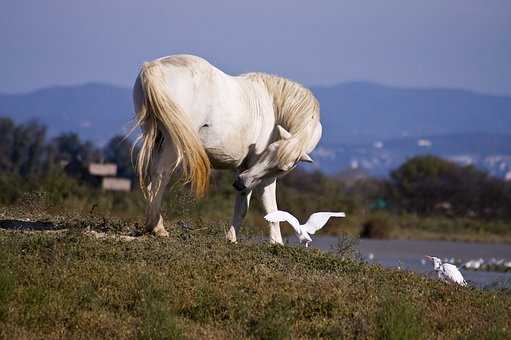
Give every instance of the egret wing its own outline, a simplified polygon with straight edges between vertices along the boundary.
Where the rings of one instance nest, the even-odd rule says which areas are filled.
[[[462,285],[466,285],[466,283],[461,273],[458,268],[454,265],[446,263],[447,264],[443,264],[443,271],[445,276],[449,281]]]
[[[317,230],[321,229],[328,221],[331,217],[345,217],[345,213],[343,212],[319,212],[311,215],[303,227],[305,231],[310,234],[314,234]]]
[[[300,224],[298,220],[294,216],[289,213],[285,211],[283,211],[277,210],[277,211],[270,213],[263,217],[268,221],[271,222],[280,222],[285,221],[289,223],[295,230],[295,232],[299,234],[301,230],[300,229]]]

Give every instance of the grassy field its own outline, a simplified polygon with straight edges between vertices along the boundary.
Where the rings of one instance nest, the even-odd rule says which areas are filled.
[[[486,220],[465,217],[443,216],[419,216],[414,214],[393,212],[389,210],[371,210],[363,203],[342,192],[318,193],[297,190],[293,187],[284,183],[279,186],[278,193],[279,208],[291,212],[302,221],[306,220],[311,213],[324,210],[335,211],[346,211],[347,219],[332,219],[321,232],[330,235],[345,235],[387,239],[418,239],[497,243],[511,243],[511,225],[510,221]],[[0,195],[5,201],[0,200],[0,218],[20,217],[45,220],[60,216],[67,220],[76,216],[101,216],[107,219],[118,218],[142,224],[146,203],[138,189],[128,193],[105,192],[63,176],[48,177],[34,185],[28,184],[19,177],[14,177],[10,181],[0,175]],[[230,177],[224,176],[215,179],[207,196],[201,200],[196,200],[186,188],[175,185],[166,194],[162,206],[162,213],[168,226],[180,223],[199,225],[206,223],[220,225],[225,225],[230,221],[234,205],[235,193],[230,184]],[[253,199],[242,229],[243,234],[254,236],[267,236],[268,232],[264,218],[264,211],[257,199]],[[292,228],[284,225],[282,229],[284,235],[292,235]],[[12,195],[9,199],[3,197]]]
[[[451,286],[411,273],[368,265],[354,258],[349,249],[345,249],[336,256],[309,249],[267,245],[248,240],[233,245],[224,241],[224,229],[215,225],[185,226],[173,228],[169,239],[160,239],[144,236],[128,241],[119,239],[119,235],[133,234],[136,225],[113,219],[77,219],[59,222],[66,232],[40,232],[0,231],[0,337],[6,339],[98,339],[102,338],[173,339],[198,339],[252,338],[265,339],[305,338],[336,338],[426,339],[443,338],[505,339],[511,338],[511,291],[493,291]],[[89,228],[106,233],[112,237],[99,239],[82,233]]]

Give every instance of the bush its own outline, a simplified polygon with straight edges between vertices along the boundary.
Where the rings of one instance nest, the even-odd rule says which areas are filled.
[[[412,303],[403,297],[395,298],[387,298],[377,315],[377,319],[379,331],[379,338],[382,339],[396,340],[403,339],[418,339],[423,338],[424,328],[421,311]]]
[[[394,230],[394,226],[390,218],[387,214],[382,213],[378,213],[370,216],[365,222],[362,227],[361,237],[366,238],[384,239],[389,238],[392,236]]]
[[[413,157],[391,173],[391,198],[400,209],[423,215],[432,215],[441,213],[456,216],[470,216],[488,218],[511,219],[511,186],[503,180],[491,177],[485,172],[477,169],[472,166],[461,166],[449,161],[430,155]]]

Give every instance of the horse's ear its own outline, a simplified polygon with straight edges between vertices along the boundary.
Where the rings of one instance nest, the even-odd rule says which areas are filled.
[[[277,125],[277,130],[280,137],[280,139],[287,139],[291,138],[292,135],[284,128],[280,125]]]
[[[303,154],[300,159],[300,161],[311,163],[313,163],[314,162],[312,158],[307,154]]]

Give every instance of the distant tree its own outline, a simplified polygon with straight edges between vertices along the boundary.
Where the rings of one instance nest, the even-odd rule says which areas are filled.
[[[13,160],[11,156],[14,145],[15,134],[16,126],[12,120],[8,118],[0,118],[0,172],[12,172],[14,169]]]
[[[389,208],[388,203],[386,198],[388,195],[389,188],[388,183],[386,180],[369,177],[365,178],[361,178],[351,183],[350,184],[347,189],[348,195],[365,207],[372,209],[385,209]]]
[[[509,185],[502,180],[490,177],[486,172],[477,169],[472,166],[461,166],[454,163],[434,156],[433,155],[413,157],[391,173],[392,195],[394,202],[406,210],[423,214],[431,214],[436,212],[440,209],[446,210],[455,215],[475,215],[491,217],[509,217],[509,200],[511,199]]]
[[[89,181],[89,177],[87,171],[87,167],[90,162],[98,162],[102,160],[103,156],[100,149],[96,148],[91,142],[82,142],[76,133],[64,133],[54,138],[48,147],[50,157],[53,163],[57,164],[64,165],[67,173],[73,177]]]
[[[110,162],[116,163],[118,167],[118,175],[122,177],[134,178],[135,174],[134,169],[132,163],[131,152],[132,146],[131,142],[122,136],[115,136],[104,146],[103,151],[105,161]]]
[[[90,141],[82,142],[76,133],[63,133],[53,139],[51,143],[56,157],[59,161],[68,161],[66,162],[77,161],[86,164],[90,162],[99,162],[102,158],[101,151],[94,146]]]
[[[46,131],[45,127],[35,122],[31,122],[24,124],[17,125],[7,118],[0,118],[0,170],[8,172],[14,172],[24,176],[32,176],[40,174],[43,170],[44,162],[46,158],[45,149],[45,139]]]

